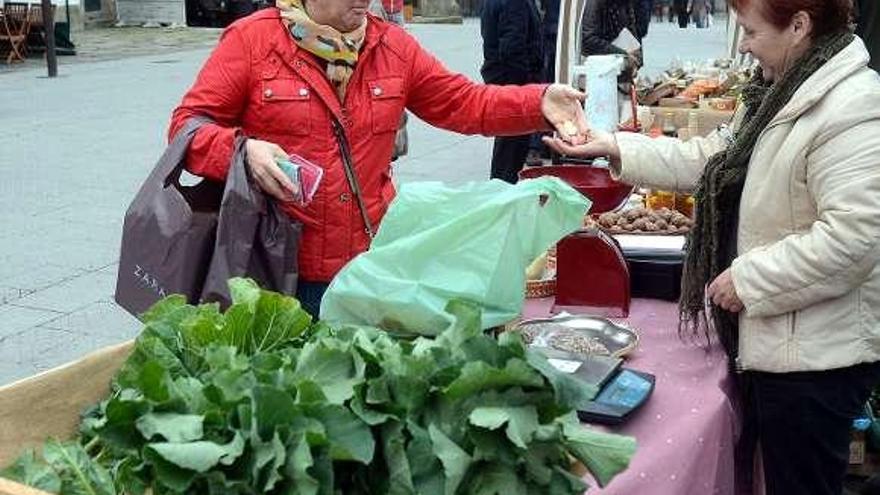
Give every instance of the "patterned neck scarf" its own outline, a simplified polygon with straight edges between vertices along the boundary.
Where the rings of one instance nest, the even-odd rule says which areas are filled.
[[[297,45],[327,62],[326,75],[333,85],[341,102],[343,101],[348,83],[352,75],[358,59],[359,52],[364,40],[366,31],[366,21],[354,31],[343,33],[328,25],[318,24],[310,18],[303,5],[302,0],[276,0],[276,7],[279,9],[282,21]]]

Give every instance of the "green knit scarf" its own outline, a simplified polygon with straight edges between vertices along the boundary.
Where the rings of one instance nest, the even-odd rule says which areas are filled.
[[[808,52],[776,82],[769,84],[763,79],[763,72],[759,69],[743,92],[743,103],[746,107],[746,114],[732,144],[709,159],[694,195],[696,216],[695,224],[687,240],[680,304],[680,334],[703,335],[710,339],[712,326],[733,365],[738,352],[738,316],[706,301],[705,289],[717,276],[729,267],[736,256],[737,229],[741,196],[755,145],[762,132],[789,101],[805,81],[833,57],[852,42],[853,34],[845,32],[827,35],[815,40]],[[754,173],[760,174],[762,163],[753,163]],[[706,312],[707,304],[711,305],[709,316]],[[711,318],[713,325],[708,325],[707,315]]]

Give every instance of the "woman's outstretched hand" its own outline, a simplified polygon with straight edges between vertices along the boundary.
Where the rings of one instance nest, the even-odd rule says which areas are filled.
[[[561,138],[567,142],[575,144],[582,143],[588,130],[583,108],[583,103],[586,97],[584,93],[564,84],[551,84],[544,93],[541,105],[542,112],[546,120],[554,127]]]
[[[587,158],[608,157],[612,164],[619,163],[620,157],[620,150],[613,134],[604,132],[596,132],[587,130],[581,143],[568,142],[558,137],[544,137],[543,141],[551,148],[562,155],[581,158]]]

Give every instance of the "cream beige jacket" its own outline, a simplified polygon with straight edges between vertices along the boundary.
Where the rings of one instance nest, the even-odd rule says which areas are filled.
[[[866,66],[870,56],[858,38],[811,77],[763,131],[752,154],[739,212],[737,254],[731,268],[736,291],[746,307],[740,316],[739,368],[775,372],[824,370],[880,360],[880,130],[880,77]],[[641,135],[621,133],[616,135],[621,152],[620,178],[624,181],[669,190],[693,190],[709,157],[729,144],[723,128],[707,137],[684,142],[667,138],[652,139]],[[739,112],[730,127],[736,129]]]

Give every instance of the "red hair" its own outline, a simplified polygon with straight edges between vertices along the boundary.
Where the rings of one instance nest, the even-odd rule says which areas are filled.
[[[806,12],[811,18],[813,25],[812,37],[815,38],[826,34],[844,31],[848,29],[853,13],[853,0],[727,0],[731,8],[737,11],[741,11],[754,4],[765,19],[779,29],[783,29],[789,26],[795,14],[800,11]]]

